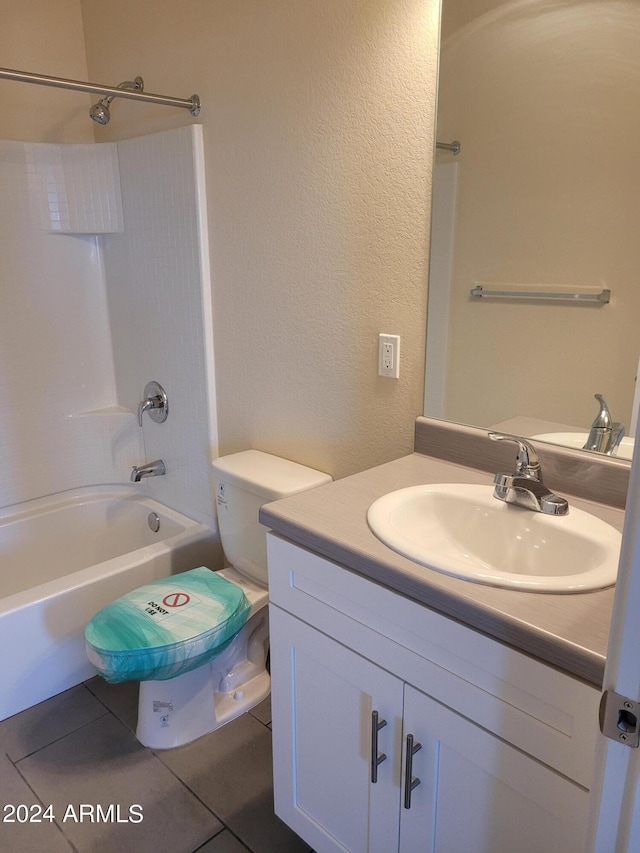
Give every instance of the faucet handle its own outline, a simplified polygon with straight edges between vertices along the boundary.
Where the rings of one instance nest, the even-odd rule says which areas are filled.
[[[539,457],[535,449],[529,442],[518,436],[493,432],[487,434],[492,441],[508,441],[516,443],[518,447],[516,458],[516,472],[525,476],[538,478],[541,470]]]
[[[151,381],[145,386],[144,393],[144,398],[140,403],[138,407],[138,425],[142,428],[142,419],[144,411],[148,411],[151,419],[157,423],[162,423],[168,418],[168,401],[166,393],[160,384],[155,381]]]

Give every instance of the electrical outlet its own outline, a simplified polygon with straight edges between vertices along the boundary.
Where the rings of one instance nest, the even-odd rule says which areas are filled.
[[[378,363],[378,375],[393,378],[399,378],[400,346],[400,336],[384,334],[379,334]]]

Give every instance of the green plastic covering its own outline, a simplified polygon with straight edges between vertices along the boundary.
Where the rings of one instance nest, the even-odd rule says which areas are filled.
[[[87,656],[97,672],[107,681],[113,683],[135,680],[166,680],[195,669],[222,652],[232,641],[249,616],[250,604],[241,588],[204,566],[146,584],[110,603],[94,616],[85,629]]]

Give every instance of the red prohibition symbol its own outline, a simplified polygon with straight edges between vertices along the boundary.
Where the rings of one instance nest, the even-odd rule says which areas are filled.
[[[163,598],[163,604],[168,607],[178,607],[183,606],[189,603],[191,597],[187,594],[182,592],[173,592]]]

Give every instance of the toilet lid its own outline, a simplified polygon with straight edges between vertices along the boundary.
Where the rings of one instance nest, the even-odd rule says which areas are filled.
[[[108,604],[94,616],[85,629],[87,656],[98,672],[111,683],[133,680],[165,680],[187,672],[205,663],[227,647],[249,617],[250,604],[240,587],[207,568],[200,567],[146,584]]]

